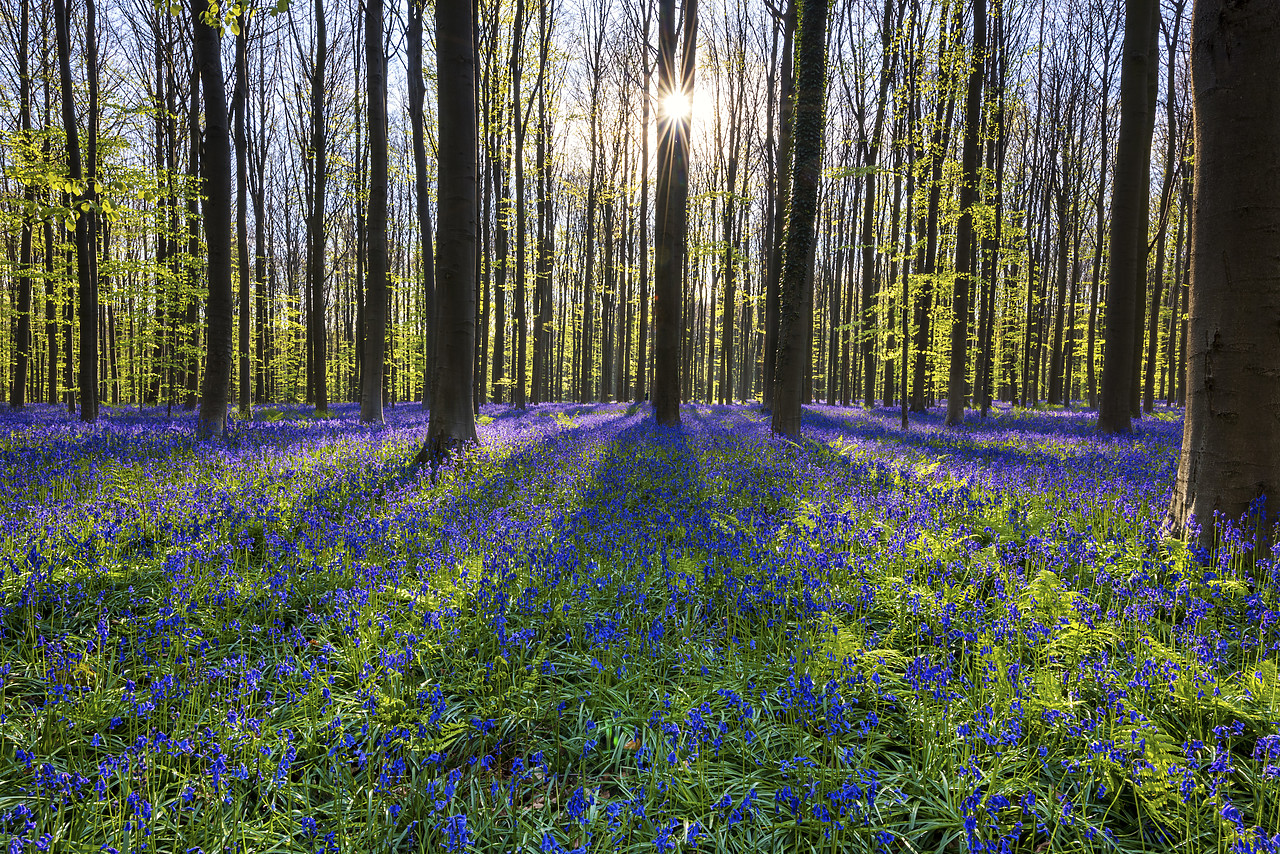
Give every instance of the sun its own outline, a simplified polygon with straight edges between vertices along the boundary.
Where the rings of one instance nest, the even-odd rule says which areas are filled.
[[[680,90],[667,94],[661,101],[661,111],[663,116],[672,119],[682,119],[687,120],[692,117],[693,109],[692,101],[688,95]]]

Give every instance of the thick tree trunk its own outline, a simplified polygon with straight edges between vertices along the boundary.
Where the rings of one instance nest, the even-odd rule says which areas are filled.
[[[360,418],[363,423],[381,423],[383,419],[383,386],[387,315],[387,227],[388,149],[386,105],[386,66],[383,54],[383,0],[366,0],[365,39],[367,86],[367,117],[370,148],[370,177],[367,231],[368,282],[366,287],[364,356],[361,377],[361,397]]]
[[[476,119],[475,56],[473,45],[474,22],[471,2],[436,4],[437,71],[442,85],[437,86],[439,123],[438,240],[437,360],[427,442],[417,458],[435,463],[463,444],[477,441],[472,397],[475,344],[475,277],[477,222],[477,169],[478,137]]]
[[[956,273],[953,294],[953,313],[946,425],[951,426],[963,423],[967,394],[968,340],[969,305],[975,268],[973,249],[974,239],[973,208],[978,196],[978,172],[981,142],[983,107],[982,95],[984,54],[986,47],[986,0],[974,0],[973,55],[970,60],[970,72],[966,96],[966,126],[963,146],[960,197],[960,216],[957,228]]]
[[[1187,406],[1181,458],[1168,518],[1174,528],[1189,535],[1192,520],[1199,524],[1199,543],[1208,547],[1221,540],[1216,514],[1229,521],[1254,513],[1261,556],[1265,558],[1275,522],[1280,521],[1280,322],[1280,264],[1276,263],[1280,236],[1280,6],[1269,0],[1197,0],[1193,14],[1191,46],[1195,162]]]
[[[680,425],[682,316],[682,272],[687,235],[688,162],[690,117],[686,115],[660,115],[658,124],[655,222],[654,375],[652,393],[656,422],[661,425],[675,426]],[[676,61],[675,0],[659,0],[659,75],[658,96],[661,103],[674,92],[693,97],[691,90],[697,17],[696,0],[687,0],[685,8],[685,36],[680,66]]]
[[[1158,10],[1156,0],[1126,0],[1126,19],[1121,78],[1121,115],[1115,167],[1110,238],[1109,281],[1106,305],[1106,339],[1099,412],[1099,429],[1112,433],[1131,432],[1130,407],[1135,351],[1134,332],[1140,280],[1145,276],[1144,266],[1146,235],[1141,226],[1145,218],[1140,209],[1148,177],[1144,169],[1150,144],[1147,116],[1153,107],[1148,98],[1148,65],[1151,60],[1150,42],[1151,18]]]
[[[801,406],[805,374],[809,368],[808,352],[811,337],[812,271],[821,166],[826,90],[826,31],[828,11],[828,0],[802,0],[798,22],[796,56],[796,89],[792,183],[780,294],[779,335],[771,431],[792,439],[799,439],[801,426]]]
[[[196,434],[203,439],[218,437],[225,433],[232,363],[231,214],[231,167],[230,138],[218,31],[203,21],[208,6],[200,0],[192,0],[194,36],[194,59],[203,89],[205,112],[204,150],[200,165],[203,182],[208,288],[206,335],[207,352]]]

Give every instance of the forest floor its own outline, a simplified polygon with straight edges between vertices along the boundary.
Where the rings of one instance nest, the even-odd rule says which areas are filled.
[[[681,431],[655,428],[647,406],[483,407],[480,446],[432,476],[407,469],[427,430],[416,405],[389,409],[386,427],[361,427],[351,406],[318,420],[299,409],[262,409],[221,444],[196,444],[190,416],[167,421],[162,411],[109,410],[93,429],[50,407],[0,416],[0,839],[13,851],[768,851],[1274,851],[1280,829],[1280,559],[1256,559],[1227,542],[1210,560],[1159,534],[1182,427],[1173,412],[1144,419],[1135,438],[1098,438],[1090,413],[1004,411],[951,431],[931,412],[901,435],[894,411],[809,407],[801,445],[773,439],[758,408],[686,406]]]

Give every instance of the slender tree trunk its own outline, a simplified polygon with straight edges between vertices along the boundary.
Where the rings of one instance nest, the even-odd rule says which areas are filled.
[[[1167,245],[1168,223],[1173,204],[1175,174],[1179,171],[1175,154],[1180,146],[1177,117],[1176,49],[1179,43],[1182,18],[1182,2],[1176,2],[1171,31],[1167,32],[1166,53],[1168,57],[1166,87],[1166,142],[1158,230],[1153,279],[1148,320],[1146,369],[1143,387],[1143,411],[1150,414],[1154,405],[1154,386],[1160,327],[1160,308],[1164,285],[1165,253]],[[1155,106],[1153,98],[1152,115]]]
[[[644,4],[642,41],[644,58],[643,67],[644,90],[641,96],[641,164],[639,232],[639,269],[640,285],[639,326],[637,340],[637,358],[634,399],[637,404],[647,399],[646,380],[649,362],[648,344],[650,303],[649,260],[650,255],[649,238],[649,161],[650,87],[652,72],[648,45],[652,6],[649,0],[643,0]]]
[[[234,139],[236,163],[236,183],[237,213],[236,236],[238,255],[238,348],[239,362],[238,367],[239,411],[242,418],[251,416],[251,364],[250,341],[251,280],[248,243],[247,143],[245,129],[248,104],[248,64],[247,53],[249,17],[243,14],[239,22],[239,31],[236,37],[236,77],[231,109],[234,116]]]
[[[890,210],[889,243],[892,251],[888,258],[888,276],[887,287],[889,294],[885,326],[887,335],[884,365],[884,385],[882,402],[885,407],[891,406],[897,401],[896,366],[900,363],[898,349],[897,298],[898,266],[894,258],[901,233],[901,214],[902,192],[901,157],[895,144],[893,150],[893,192]]]
[[[1108,107],[1105,93],[1109,89],[1110,75],[1104,72],[1102,89],[1104,93],[1100,103],[1099,135],[1102,141],[1099,180],[1096,199],[1095,230],[1095,243],[1090,290],[1090,310],[1086,349],[1086,369],[1090,409],[1096,409],[1098,405],[1098,395],[1096,369],[1096,327],[1101,284],[1102,261],[1104,244],[1103,236],[1108,158],[1110,148],[1108,132]],[[1111,43],[1108,39],[1104,44],[1104,67],[1109,65],[1109,51]]]
[[[514,267],[515,279],[514,311],[515,337],[513,377],[514,387],[511,399],[516,407],[523,409],[526,404],[527,315],[525,266],[526,258],[526,223],[524,171],[525,138],[528,114],[524,109],[521,75],[522,63],[522,48],[525,24],[525,0],[516,0],[516,5],[510,63],[514,146],[513,159],[515,190],[515,220],[516,242]]]
[[[1063,400],[1063,362],[1062,353],[1064,325],[1066,321],[1066,299],[1069,263],[1068,251],[1069,233],[1067,191],[1067,157],[1064,153],[1060,184],[1055,193],[1058,208],[1057,243],[1057,269],[1056,273],[1057,287],[1052,343],[1050,351],[1049,391],[1048,398],[1050,404],[1061,404]]]
[[[24,196],[26,207],[22,214],[18,278],[18,312],[16,333],[14,382],[10,393],[10,407],[15,410],[23,409],[26,402],[26,390],[31,347],[32,280],[30,271],[32,260],[32,225],[30,212],[35,206],[35,182],[30,182],[25,185]],[[29,61],[29,40],[30,0],[21,0],[18,54],[19,96],[19,129],[23,144],[30,144],[31,120],[30,112],[31,88]]]
[[[184,368],[184,411],[191,412],[197,408],[200,376],[199,367],[198,297],[198,281],[196,272],[190,271],[188,285],[190,292],[185,301],[184,322],[190,331],[191,339],[185,347],[186,353]],[[195,187],[201,187],[202,175],[201,135],[199,129],[201,71],[198,64],[192,70],[190,84],[189,113],[187,117],[189,142],[187,175]],[[200,256],[199,233],[200,224],[198,196],[191,191],[187,196],[186,210],[187,244],[188,255],[194,258]],[[174,395],[171,388],[169,395],[171,403]],[[217,90],[221,98],[221,84]]]
[[[875,400],[877,319],[875,310],[878,302],[879,288],[875,273],[875,224],[877,171],[886,108],[889,103],[889,87],[896,62],[897,21],[893,17],[894,0],[885,0],[881,23],[881,68],[875,119],[870,143],[866,151],[867,176],[864,195],[860,241],[862,257],[861,278],[861,343],[863,367],[863,401],[865,406],[873,407]],[[887,325],[891,329],[894,321],[891,316]]]
[[[436,325],[435,262],[434,258],[423,110],[425,98],[423,55],[423,21],[425,0],[411,0],[408,19],[407,46],[409,111],[412,128],[412,141],[415,176],[415,209],[418,221],[423,283],[423,312],[426,323],[422,408],[430,408],[434,375]]]
[[[931,349],[931,324],[933,308],[933,293],[937,268],[938,232],[942,170],[951,130],[955,97],[946,68],[946,54],[954,40],[954,30],[959,26],[957,18],[950,26],[953,36],[939,38],[939,76],[944,92],[940,95],[935,113],[929,184],[929,201],[925,224],[924,262],[921,271],[921,284],[916,303],[916,348],[913,374],[911,411],[922,413],[928,408],[926,385],[929,379],[929,356]],[[951,15],[949,2],[944,2],[942,20],[946,20]]]
[[[538,227],[534,292],[535,312],[533,371],[533,403],[543,402],[550,396],[551,382],[552,332],[552,239],[554,224],[549,189],[550,179],[549,124],[546,74],[550,50],[551,24],[548,6],[550,0],[540,0],[539,9],[540,57],[540,79],[538,89],[537,175],[538,187],[537,211]]]
[[[1183,266],[1184,242],[1189,211],[1179,199],[1180,212],[1176,237],[1170,287],[1172,304],[1166,342],[1165,361],[1167,380],[1165,399],[1166,405],[1172,407],[1176,397],[1178,366],[1177,358],[1178,350],[1178,333],[1180,326],[1180,315],[1185,309],[1181,302],[1181,290],[1179,280]]]
[[[784,38],[780,73],[779,108],[779,140],[773,181],[774,201],[771,230],[773,235],[766,274],[764,347],[762,377],[762,409],[772,411],[775,382],[780,300],[780,290],[788,209],[791,193],[791,175],[794,102],[794,47],[796,20],[796,0],[788,0],[782,23]]]

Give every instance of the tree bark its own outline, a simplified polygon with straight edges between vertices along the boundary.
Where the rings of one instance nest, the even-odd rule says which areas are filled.
[[[423,308],[426,324],[422,408],[430,408],[432,399],[432,385],[434,377],[436,319],[435,314],[435,265],[425,142],[424,115],[425,88],[423,58],[423,21],[425,0],[411,0],[408,18],[407,45],[409,109],[411,124],[415,182],[415,209],[418,221],[423,283]]]
[[[861,281],[861,294],[863,381],[863,402],[867,408],[873,407],[875,400],[876,356],[876,309],[879,289],[875,274],[875,221],[877,174],[884,120],[889,100],[889,88],[896,62],[896,40],[898,26],[893,14],[893,0],[885,0],[881,23],[881,69],[875,120],[869,145],[866,150],[867,181],[864,195],[860,243],[862,256]],[[887,328],[892,329],[893,321],[891,312]],[[982,60],[975,59],[980,70]],[[905,8],[905,4],[898,4],[899,10]],[[844,336],[847,347],[848,335]]]
[[[364,356],[361,377],[361,397],[360,418],[363,423],[381,423],[383,419],[383,386],[387,315],[387,228],[388,150],[386,104],[386,66],[383,54],[383,0],[366,0],[365,35],[368,131],[370,147],[370,178],[367,229],[368,282],[366,287]]]
[[[978,194],[978,171],[983,121],[982,85],[986,32],[986,0],[974,0],[973,54],[970,60],[970,72],[966,96],[966,129],[963,143],[959,222],[957,227],[956,272],[953,291],[953,313],[946,425],[951,426],[963,423],[967,396],[968,340],[969,303],[975,269],[973,249],[974,239],[973,210]]]
[[[775,381],[780,299],[779,298],[788,207],[791,194],[791,173],[794,101],[794,49],[796,14],[796,0],[788,0],[782,23],[784,38],[780,73],[779,110],[779,137],[773,182],[772,240],[766,273],[764,346],[762,376],[762,408],[766,411],[772,410]]]
[[[315,0],[316,49],[311,92],[311,129],[310,152],[313,162],[313,198],[310,223],[309,272],[309,304],[308,319],[314,367],[313,384],[316,413],[326,413],[328,408],[327,367],[327,329],[324,293],[326,246],[324,229],[327,181],[327,130],[325,120],[325,104],[328,45],[323,0]]]
[[[801,427],[801,405],[811,336],[812,272],[821,167],[826,91],[826,31],[828,11],[828,0],[801,0],[797,31],[796,64],[796,87],[791,198],[788,207],[788,219],[780,294],[779,335],[771,432],[793,439],[799,439]]]
[[[97,291],[93,271],[90,209],[93,202],[92,188],[86,183],[82,163],[78,128],[76,122],[70,61],[69,19],[65,0],[54,0],[54,14],[61,87],[63,116],[69,177],[76,187],[72,202],[76,210],[75,229],[80,341],[79,356],[80,421],[92,423],[97,418]],[[93,29],[92,2],[87,12],[89,30]]]
[[[528,113],[523,111],[521,70],[523,65],[522,48],[525,24],[525,0],[517,0],[516,5],[510,63],[513,131],[513,168],[515,188],[515,224],[516,240],[514,268],[515,279],[514,312],[515,337],[513,374],[514,386],[511,399],[515,406],[522,409],[526,404],[527,313],[525,264],[527,236],[527,219],[525,207],[524,166],[525,139]]]
[[[238,289],[239,295],[238,318],[238,400],[240,417],[249,418],[251,413],[251,366],[249,313],[251,305],[251,281],[248,240],[247,140],[245,130],[248,101],[248,64],[247,53],[249,17],[246,13],[239,18],[239,31],[236,36],[236,77],[231,110],[234,115],[234,138],[236,165],[236,200],[237,212],[236,235],[238,258]]]
[[[31,213],[35,205],[35,184],[28,181],[24,191],[25,209],[22,214],[18,278],[18,313],[16,329],[14,382],[10,393],[10,407],[15,410],[23,409],[26,402],[26,391],[31,345],[32,280],[30,270],[32,259],[32,228]],[[30,113],[31,92],[29,66],[29,40],[30,0],[21,0],[18,54],[19,94],[19,129],[23,146],[30,145],[31,118]]]
[[[642,403],[647,396],[646,383],[649,361],[648,339],[651,296],[649,276],[649,160],[650,86],[652,74],[649,47],[649,31],[652,7],[649,0],[644,0],[642,39],[644,88],[641,97],[641,165],[639,232],[639,272],[640,284],[639,325],[637,337],[637,357],[634,398],[636,403]]]
[[[470,2],[436,3],[439,140],[439,194],[437,338],[436,373],[427,442],[417,459],[437,463],[462,445],[476,441],[473,401],[473,380],[475,341],[475,277],[477,222],[477,135],[473,6]]]
[[[683,293],[682,272],[687,236],[688,163],[690,120],[688,115],[660,115],[658,121],[654,265],[654,372],[652,396],[657,424],[677,427],[680,423],[682,316]],[[675,0],[659,0],[659,75],[658,96],[661,101],[676,92],[692,97],[692,79],[697,16],[697,0],[687,0],[685,7],[685,36],[680,67],[676,63]]]
[[[1180,464],[1167,519],[1174,529],[1189,536],[1199,524],[1198,542],[1206,547],[1222,542],[1220,522],[1250,515],[1260,557],[1266,557],[1280,512],[1280,275],[1276,252],[1280,241],[1280,6],[1268,0],[1195,0],[1191,42],[1195,156],[1187,407]]]
[[[201,0],[191,0],[194,32],[194,60],[199,72],[205,104],[204,150],[200,165],[203,184],[208,286],[209,292],[206,314],[206,360],[196,432],[201,439],[220,437],[225,433],[230,390],[232,359],[231,220],[231,160],[227,107],[218,30],[204,21],[208,6]]]
[[[1151,16],[1157,13],[1156,0],[1126,0],[1126,17],[1121,80],[1121,114],[1115,166],[1110,237],[1109,281],[1106,305],[1106,339],[1099,408],[1099,429],[1111,433],[1131,433],[1130,404],[1135,351],[1134,330],[1140,278],[1145,275],[1144,265],[1146,236],[1141,227],[1144,218],[1140,209],[1148,177],[1143,168],[1147,160],[1145,150],[1150,148],[1147,117],[1152,107],[1148,98]]]

